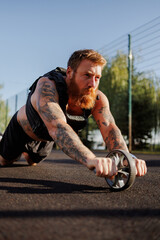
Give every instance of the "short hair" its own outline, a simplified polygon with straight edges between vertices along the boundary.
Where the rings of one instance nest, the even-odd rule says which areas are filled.
[[[85,49],[83,50],[78,50],[73,53],[69,59],[68,62],[67,66],[69,66],[75,71],[76,71],[82,60],[89,60],[97,64],[102,66],[102,69],[106,64],[106,60],[101,54],[97,52],[92,49]]]

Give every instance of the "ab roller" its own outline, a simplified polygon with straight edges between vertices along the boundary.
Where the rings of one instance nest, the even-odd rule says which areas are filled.
[[[118,170],[116,175],[111,178],[105,178],[105,179],[107,183],[113,191],[120,191],[128,189],[132,186],[135,180],[136,175],[136,171],[135,162],[131,155],[127,152],[123,150],[118,150],[116,149],[108,153],[107,158],[111,158],[115,163],[117,167]]]

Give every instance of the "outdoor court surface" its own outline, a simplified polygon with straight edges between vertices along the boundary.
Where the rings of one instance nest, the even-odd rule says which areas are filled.
[[[35,167],[29,167],[23,159],[13,165],[13,167],[5,168],[0,168],[0,240],[73,240],[93,240],[106,239],[119,240],[123,239],[132,240],[160,240],[160,155],[137,155],[147,161],[148,169],[147,175],[142,178],[137,178],[135,183],[129,191],[117,192],[111,192],[107,184],[103,178],[96,177],[94,173],[90,171],[82,165],[72,160],[60,151],[54,150],[48,158]],[[95,154],[104,156],[104,153],[97,153]]]

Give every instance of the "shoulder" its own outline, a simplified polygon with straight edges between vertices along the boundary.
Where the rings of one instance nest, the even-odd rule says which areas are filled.
[[[52,89],[56,89],[56,85],[54,81],[55,80],[51,80],[47,77],[42,77],[38,80],[36,88],[36,92],[38,89],[38,91],[43,90]]]
[[[32,96],[32,99],[39,100],[37,101],[44,99],[48,102],[48,101],[57,102],[58,102],[58,98],[59,99],[57,91],[55,82],[46,77],[42,77],[38,80],[35,91]]]
[[[101,101],[105,100],[109,101],[108,100],[107,96],[102,92],[103,91],[97,90],[97,96],[100,96],[98,97],[102,100]]]
[[[110,123],[115,123],[114,119],[110,110],[109,102],[107,96],[103,93],[100,91],[98,91],[99,99],[99,101],[97,98],[96,103],[92,111],[92,114],[98,125],[99,125],[100,121],[106,126]]]
[[[102,107],[109,107],[109,102],[107,97],[102,91],[98,90],[97,92],[97,96],[94,108],[93,107],[93,111]]]

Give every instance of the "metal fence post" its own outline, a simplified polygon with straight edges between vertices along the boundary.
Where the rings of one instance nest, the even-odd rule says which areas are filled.
[[[129,143],[129,150],[131,153],[132,149],[132,58],[131,41],[131,36],[129,33],[128,38],[128,127]]]
[[[8,117],[8,98],[6,101],[6,108],[5,121],[5,129],[7,127]]]
[[[17,112],[18,99],[18,94],[16,94],[15,99],[15,112]]]

